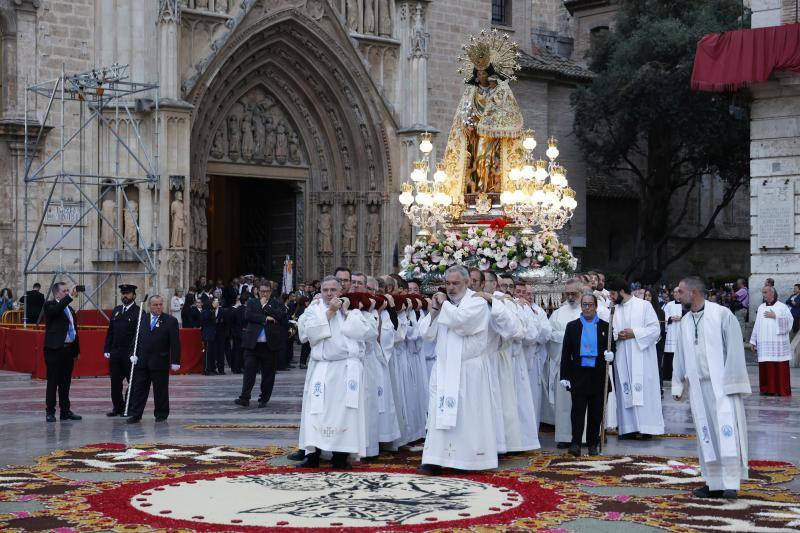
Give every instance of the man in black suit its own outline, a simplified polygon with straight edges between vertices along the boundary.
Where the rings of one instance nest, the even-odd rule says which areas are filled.
[[[132,354],[139,316],[140,308],[135,302],[136,294],[135,295],[136,285],[123,284],[119,286],[122,303],[113,309],[105,341],[104,352],[105,358],[109,360],[109,367],[111,386],[111,394],[113,409],[107,413],[107,417],[122,416],[125,410],[125,400],[122,393],[122,387],[123,381],[129,378],[131,367],[130,357]]]
[[[61,420],[81,420],[81,418],[70,410],[69,392],[74,362],[79,356],[80,350],[77,329],[77,318],[75,312],[69,305],[79,292],[73,287],[70,292],[65,282],[57,282],[52,287],[51,292],[54,299],[46,302],[43,307],[44,317],[46,321],[44,341],[44,356],[47,369],[46,408],[46,422],[55,422],[56,394],[59,402]]]
[[[169,414],[168,382],[170,369],[176,372],[180,367],[180,352],[179,327],[177,319],[163,312],[163,298],[157,294],[149,298],[150,313],[143,314],[139,328],[138,357],[135,353],[130,359],[134,366],[133,382],[127,423],[138,423],[141,419],[148,397],[151,382],[153,386],[154,412],[156,422],[165,421]]]
[[[249,300],[249,293],[244,293],[239,299],[241,305],[231,308],[231,331],[232,343],[231,368],[233,373],[239,374],[243,373],[244,359],[242,344],[243,329],[246,325],[245,316],[247,300]]]
[[[44,294],[40,293],[41,287],[40,283],[36,282],[33,286],[33,289],[28,291],[19,300],[20,304],[26,304],[25,311],[25,315],[26,323],[31,324],[35,324],[38,320],[44,305],[45,299]]]
[[[240,397],[235,400],[236,405],[248,406],[252,389],[255,383],[256,370],[261,369],[261,393],[259,399],[259,407],[265,407],[271,396],[275,378],[279,353],[282,348],[283,339],[278,328],[286,321],[286,312],[285,307],[281,301],[272,297],[272,286],[267,280],[259,284],[258,293],[259,297],[248,300],[245,313],[246,326],[243,333],[242,344],[245,359],[242,391]]]
[[[586,418],[586,438],[589,455],[597,455],[604,402],[603,394],[607,379],[605,362],[612,363],[614,356],[613,351],[607,351],[609,335],[609,323],[597,317],[597,298],[588,292],[581,297],[581,317],[567,324],[562,347],[560,383],[571,392],[572,404],[571,412],[572,440],[568,452],[575,456],[581,456],[581,446],[584,427],[584,418]]]

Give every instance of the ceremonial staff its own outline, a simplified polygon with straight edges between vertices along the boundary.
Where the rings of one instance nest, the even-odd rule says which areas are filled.
[[[140,307],[139,312],[132,356],[136,356],[138,347],[138,343],[141,320],[144,305],[148,298],[148,294],[145,294]],[[135,363],[132,362],[129,376],[128,385],[126,392],[125,409],[123,416],[128,416],[128,412],[131,392],[132,388],[132,379],[133,379]]]
[[[601,420],[599,451],[602,452],[605,436],[606,418],[606,412],[609,377],[609,371],[610,363],[606,360],[605,369],[603,405],[603,412]],[[610,311],[609,322],[609,331],[606,351],[611,351],[613,336],[613,320],[615,309],[615,305],[612,304]]]

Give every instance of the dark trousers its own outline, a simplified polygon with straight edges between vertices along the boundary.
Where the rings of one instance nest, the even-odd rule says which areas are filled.
[[[671,381],[672,379],[673,363],[674,352],[664,352],[663,357],[663,361],[661,361],[660,368],[661,372],[660,377],[662,381],[668,380]]]
[[[243,350],[241,344],[241,337],[235,337],[234,335],[233,339],[231,357],[231,364],[230,364],[232,371],[237,372],[242,372],[244,363],[244,355]]]
[[[123,414],[125,409],[125,399],[123,395],[123,380],[127,380],[130,377],[131,363],[128,357],[116,357],[112,356],[109,360],[109,369],[111,384],[111,396],[114,413]]]
[[[597,446],[599,443],[599,438],[600,426],[602,421],[603,401],[603,392],[601,391],[592,395],[585,395],[571,392],[572,402],[571,414],[572,434],[572,444],[581,445],[584,428],[584,418],[586,418],[586,440],[588,446]]]
[[[213,349],[213,341],[203,341],[204,349],[204,372],[211,372],[215,371],[216,364],[215,361],[215,355]]]
[[[301,345],[300,364],[307,365],[311,350],[309,342],[306,342]]]
[[[228,338],[217,335],[214,340],[209,342],[210,354],[209,366],[206,370],[214,370],[214,367],[220,373],[224,371],[226,358],[230,358],[230,343]]]
[[[251,392],[254,386],[256,377],[256,373],[260,368],[261,374],[261,381],[259,402],[268,402],[271,396],[274,385],[276,370],[277,368],[278,350],[269,350],[267,343],[257,343],[254,350],[244,350],[244,365],[243,386],[240,398],[244,400],[249,400],[251,396]]]
[[[46,414],[55,414],[56,401],[57,397],[61,413],[64,414],[70,411],[70,406],[69,393],[74,362],[72,355],[65,349],[56,349],[56,350],[44,349],[46,368],[47,383],[46,388]]]
[[[134,368],[133,381],[129,411],[129,415],[133,417],[141,417],[145,408],[149,394],[151,382],[153,387],[154,409],[154,414],[156,418],[166,418],[169,414],[169,395],[168,390],[169,370],[152,370],[143,366],[137,365]]]

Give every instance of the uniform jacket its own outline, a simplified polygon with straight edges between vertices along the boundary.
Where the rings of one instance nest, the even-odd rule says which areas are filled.
[[[104,353],[109,353],[112,358],[126,358],[132,355],[134,341],[136,333],[136,329],[140,308],[136,303],[133,303],[128,310],[123,312],[123,305],[118,305],[113,309],[105,341],[104,349]]]

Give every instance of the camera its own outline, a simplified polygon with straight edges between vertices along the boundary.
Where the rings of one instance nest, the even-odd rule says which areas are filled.
[[[75,287],[75,291],[78,292],[85,292],[86,288],[85,285],[76,285]]]

